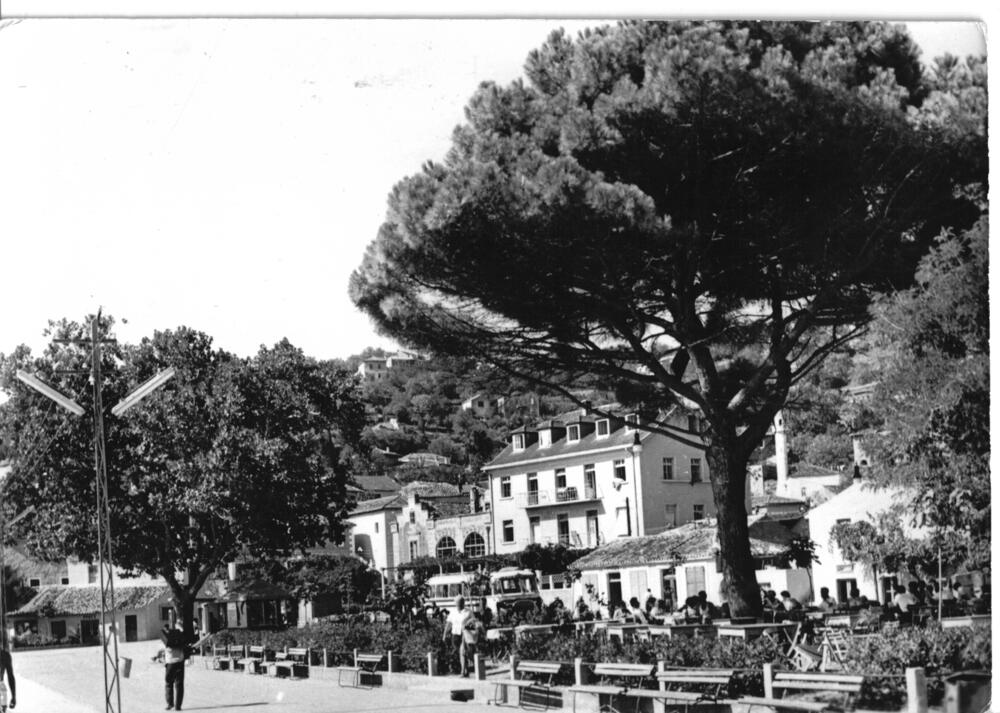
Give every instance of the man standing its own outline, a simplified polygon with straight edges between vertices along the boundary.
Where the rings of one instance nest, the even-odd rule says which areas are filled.
[[[8,708],[13,709],[16,707],[16,684],[12,666],[12,658],[10,653],[6,647],[6,641],[4,640],[2,649],[0,649],[0,712],[6,712]],[[5,677],[10,690],[9,704],[7,697],[7,690],[4,684]]]
[[[443,641],[447,642],[450,638],[453,656],[459,658],[459,669],[463,676],[467,676],[467,670],[462,652],[463,633],[472,615],[470,611],[465,608],[465,599],[460,595],[455,602],[455,610],[449,613],[446,619],[443,631]]]
[[[185,643],[183,631],[179,628],[182,622],[178,621],[176,628],[166,624],[161,631],[161,640],[164,644],[165,684],[166,710],[182,710],[184,689]]]

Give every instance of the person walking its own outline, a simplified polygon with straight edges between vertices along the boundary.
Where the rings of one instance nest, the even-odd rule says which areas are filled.
[[[160,638],[164,645],[165,681],[165,688],[166,710],[181,710],[184,696],[184,681],[186,650],[184,634],[180,627],[180,620],[173,628],[168,624],[162,628]]]
[[[16,683],[12,665],[12,657],[6,646],[6,637],[4,638],[2,649],[0,649],[0,712],[6,712],[8,708],[13,709],[16,707]],[[8,686],[10,692],[9,701],[7,695],[7,690]],[[6,687],[3,683],[6,678]]]
[[[459,669],[463,675],[468,675],[462,653],[463,633],[468,622],[472,615],[470,611],[466,609],[464,597],[460,596],[455,599],[455,609],[447,615],[443,629],[442,640],[446,643],[450,640],[452,649],[451,654],[458,659]]]
[[[478,650],[478,646],[481,636],[485,634],[485,628],[483,624],[476,613],[473,611],[462,631],[462,637],[461,658],[462,668],[461,675],[464,677],[468,676],[469,666],[474,663],[474,657]]]

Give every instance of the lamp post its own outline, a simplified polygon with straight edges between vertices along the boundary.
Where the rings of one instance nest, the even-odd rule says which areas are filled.
[[[118,638],[113,619],[115,610],[112,540],[110,530],[110,511],[108,498],[102,393],[101,348],[103,341],[98,333],[101,314],[100,309],[91,324],[91,338],[87,340],[71,340],[91,344],[93,395],[94,447],[96,477],[98,554],[101,594],[101,626],[103,651],[106,713],[121,713],[121,706],[118,663]],[[173,368],[168,368],[136,388],[110,410],[117,418],[175,375]],[[80,416],[84,413],[83,407],[27,372],[17,370],[18,379],[75,415]],[[110,615],[112,621],[109,627],[107,620]]]

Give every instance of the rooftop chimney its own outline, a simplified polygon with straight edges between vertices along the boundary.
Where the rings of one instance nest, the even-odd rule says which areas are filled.
[[[783,412],[779,410],[775,415],[773,424],[774,430],[774,435],[776,466],[777,474],[776,493],[782,495],[788,495],[788,461],[787,442],[783,416]]]

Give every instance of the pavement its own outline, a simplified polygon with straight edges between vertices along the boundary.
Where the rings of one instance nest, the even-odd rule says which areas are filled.
[[[414,688],[409,690],[340,688],[335,681],[308,679],[297,681],[209,670],[201,657],[195,657],[186,669],[184,710],[217,713],[356,713],[383,711],[460,711],[478,713],[495,710],[483,701],[457,702],[450,700],[448,691]],[[98,646],[49,650],[13,651],[13,661],[17,684],[17,713],[105,713],[102,650]],[[150,661],[160,647],[157,641],[120,643],[118,655],[132,659],[130,677],[121,679],[121,713],[147,713],[164,710],[164,665]],[[461,679],[456,679],[456,688],[462,687]]]

